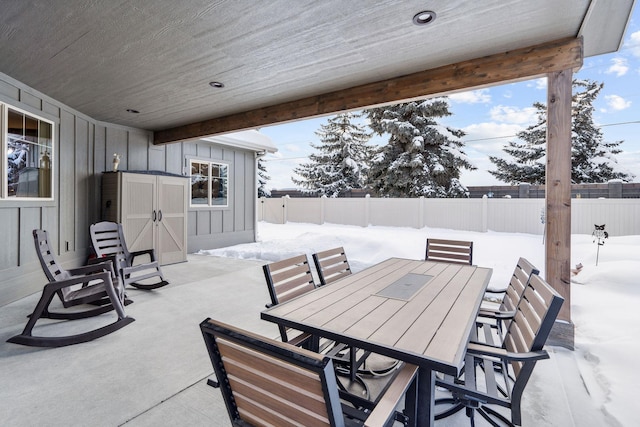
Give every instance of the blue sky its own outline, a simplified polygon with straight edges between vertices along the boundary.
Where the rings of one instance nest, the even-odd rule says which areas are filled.
[[[445,125],[464,130],[467,134],[463,139],[465,146],[464,150],[478,171],[463,171],[461,178],[465,186],[502,184],[486,171],[494,168],[487,156],[504,156],[502,149],[517,132],[536,122],[535,110],[532,106],[535,101],[546,102],[546,79],[537,79],[456,94],[449,97],[452,115],[440,122]],[[621,49],[615,53],[586,58],[582,67],[573,78],[595,80],[604,83],[604,87],[595,103],[594,122],[601,127],[605,142],[624,141],[619,147],[624,151],[616,157],[622,168],[636,175],[634,182],[640,181],[640,13],[637,6],[633,12]],[[308,161],[307,156],[315,151],[309,143],[319,144],[319,140],[315,134],[322,124],[327,124],[328,116],[291,123],[260,128],[261,132],[271,138],[280,151],[265,157],[267,170],[271,178],[267,186],[274,189],[295,188],[291,178],[294,168],[300,163]],[[383,144],[386,140],[376,136],[371,141],[375,144]]]

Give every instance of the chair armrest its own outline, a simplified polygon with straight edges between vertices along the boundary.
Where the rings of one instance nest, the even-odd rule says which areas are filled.
[[[50,282],[45,286],[55,291],[59,290],[66,287],[78,284],[85,284],[90,281],[97,280],[101,280],[107,284],[113,286],[111,279],[111,273],[107,271],[102,271],[102,272],[91,274],[84,276],[76,276],[60,281]],[[91,287],[96,285],[88,285]]]
[[[142,250],[130,252],[131,256],[131,262],[133,265],[133,261],[137,256],[148,255],[149,255],[151,263],[152,261],[153,263],[156,259],[155,255],[155,251],[152,247],[151,249]]]
[[[80,267],[66,270],[73,276],[78,276],[83,275],[90,274],[95,272],[108,271],[115,275],[113,267],[113,263],[111,259],[104,258],[99,262],[93,262],[85,266]]]
[[[515,317],[516,311],[505,311],[495,310],[483,309],[481,308],[478,313],[478,316],[481,317],[496,319],[510,319]]]
[[[405,363],[398,374],[394,378],[392,383],[387,389],[365,421],[365,427],[384,426],[388,424],[389,420],[393,419],[395,415],[395,409],[400,401],[404,396],[407,390],[415,379],[418,368],[416,365]]]
[[[519,361],[523,362],[537,360],[548,359],[549,357],[548,353],[544,350],[528,352],[518,353],[509,352],[502,348],[493,347],[477,343],[468,343],[467,352],[474,355],[495,357],[507,361]]]

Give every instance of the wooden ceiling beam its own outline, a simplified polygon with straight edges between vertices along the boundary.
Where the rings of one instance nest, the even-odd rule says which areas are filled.
[[[583,56],[583,41],[581,37],[561,39],[551,42],[456,63],[403,76],[261,108],[154,132],[154,145],[164,144],[211,136],[274,124],[288,122],[340,112],[360,109],[450,93],[508,82],[529,79],[555,72],[571,69],[576,70],[582,66]]]

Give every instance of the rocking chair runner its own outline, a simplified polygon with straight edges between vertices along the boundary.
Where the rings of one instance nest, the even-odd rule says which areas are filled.
[[[119,281],[114,272],[111,261],[73,269],[65,270],[57,262],[50,247],[47,232],[43,230],[34,230],[33,234],[36,251],[44,272],[49,282],[44,288],[40,299],[29,319],[22,333],[9,339],[8,342],[32,346],[49,347],[57,347],[75,344],[92,340],[115,331],[134,321],[134,319],[126,316],[123,307],[124,293]],[[80,334],[65,336],[33,336],[32,330],[40,318],[60,319],[73,320],[96,316],[107,312],[115,309],[118,318],[115,322],[97,329]],[[64,312],[53,312],[49,310],[49,306],[57,293],[65,308],[82,304],[98,302],[101,306],[84,311]]]
[[[98,258],[105,257],[113,257],[116,268],[120,276],[124,286],[129,285],[139,289],[148,290],[159,288],[170,283],[165,280],[155,256],[155,251],[151,249],[130,252],[126,244],[121,224],[110,222],[99,222],[90,226],[90,231],[93,247]],[[135,258],[144,255],[148,255],[151,262],[136,264],[134,262]],[[147,279],[152,279],[156,278],[158,279],[149,284]]]

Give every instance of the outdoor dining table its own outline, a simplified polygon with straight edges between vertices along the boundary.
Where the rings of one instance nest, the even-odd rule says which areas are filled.
[[[413,364],[418,365],[417,408],[407,407],[409,411],[417,411],[417,426],[432,426],[434,421],[435,372],[458,375],[463,367],[466,349],[481,301],[492,273],[491,269],[469,265],[391,258],[329,285],[320,287],[298,297],[270,308],[261,313],[262,319]]]

